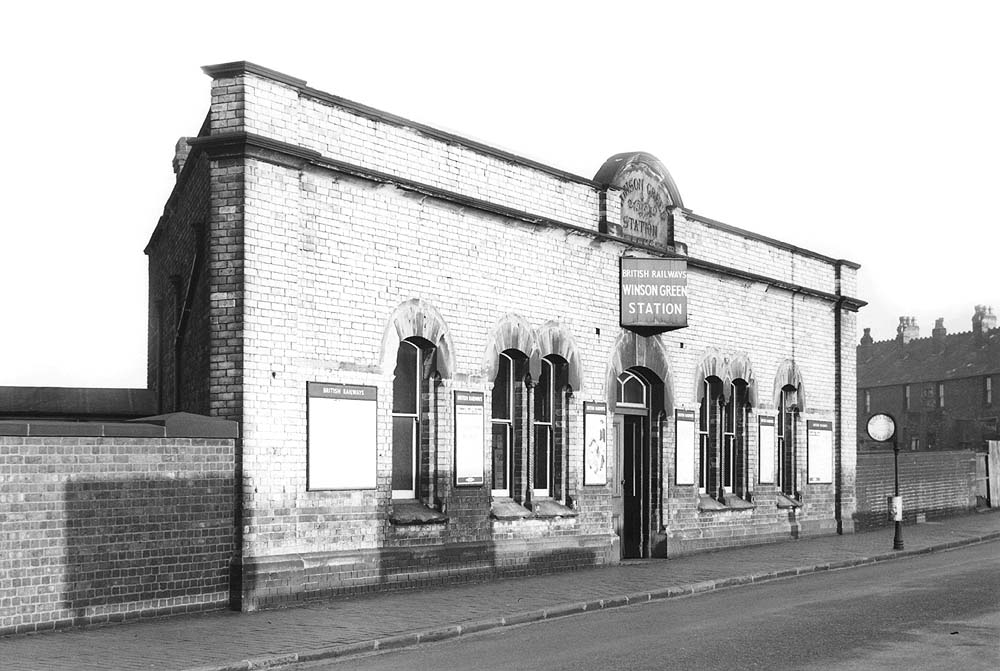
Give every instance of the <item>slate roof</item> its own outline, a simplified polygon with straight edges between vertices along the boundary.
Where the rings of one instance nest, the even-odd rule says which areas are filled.
[[[978,338],[973,331],[945,335],[940,340],[933,337],[917,338],[903,345],[896,340],[875,342],[870,345],[859,345],[857,349],[857,387],[866,388],[911,383],[930,382],[989,375],[1000,374],[1000,327],[988,331]]]

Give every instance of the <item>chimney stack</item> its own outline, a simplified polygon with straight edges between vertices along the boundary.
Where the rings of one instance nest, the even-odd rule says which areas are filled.
[[[901,344],[905,345],[915,338],[919,338],[919,328],[916,323],[916,318],[913,316],[900,316],[900,322],[897,328],[897,335],[896,340]]]
[[[187,141],[191,138],[185,137],[180,137],[175,146],[175,155],[173,161],[173,168],[175,175],[179,175],[182,170],[190,152],[191,148]]]
[[[932,333],[933,338],[940,340],[944,338],[948,334],[944,325],[944,318],[938,318],[935,323]]]
[[[978,305],[975,308],[975,312],[972,318],[972,329],[977,341],[981,339],[991,330],[997,328],[997,319],[993,311],[992,306]]]

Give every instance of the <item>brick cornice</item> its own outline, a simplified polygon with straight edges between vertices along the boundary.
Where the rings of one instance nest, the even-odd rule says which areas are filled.
[[[256,64],[248,61],[235,61],[226,63],[205,66],[201,67],[204,73],[214,78],[228,78],[238,76],[242,74],[251,74],[270,79],[300,89],[306,87],[306,81]]]

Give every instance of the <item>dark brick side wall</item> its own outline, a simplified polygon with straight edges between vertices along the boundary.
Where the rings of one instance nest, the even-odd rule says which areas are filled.
[[[227,607],[228,599],[228,567],[233,551],[234,469],[234,440],[224,439],[172,438],[43,437],[0,436],[0,472],[4,473],[4,486],[0,494],[0,576],[0,634],[36,631],[72,625],[124,620],[150,615]]]
[[[899,458],[900,493],[903,498],[904,522],[912,523],[920,513],[930,517],[969,512],[975,507],[975,455],[972,451],[901,452]],[[859,452],[856,485],[858,504],[855,519],[858,530],[875,528],[891,524],[888,514],[887,498],[893,494],[894,488],[893,454],[891,450]]]
[[[209,344],[210,318],[206,229],[208,225],[209,163],[203,153],[197,152],[191,156],[180,175],[175,189],[146,251],[149,259],[148,385],[159,397],[159,412],[183,411],[208,415]]]

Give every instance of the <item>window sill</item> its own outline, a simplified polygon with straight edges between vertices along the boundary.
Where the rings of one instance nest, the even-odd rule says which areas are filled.
[[[444,524],[450,519],[445,515],[416,500],[393,500],[389,512],[389,520],[391,524],[403,526],[411,525]]]
[[[801,502],[795,500],[782,493],[778,493],[776,496],[777,507],[784,509],[793,509],[802,507]]]
[[[747,510],[756,508],[756,506],[748,501],[735,494],[725,494],[725,505],[729,508],[735,510]]]
[[[531,510],[535,517],[544,518],[573,517],[577,516],[578,512],[552,499],[542,498],[533,501]]]
[[[494,499],[491,504],[491,515],[494,519],[501,520],[510,520],[527,518],[532,516],[532,512],[510,499]]]
[[[730,508],[707,494],[698,494],[698,509],[703,512],[716,512],[730,510]]]

